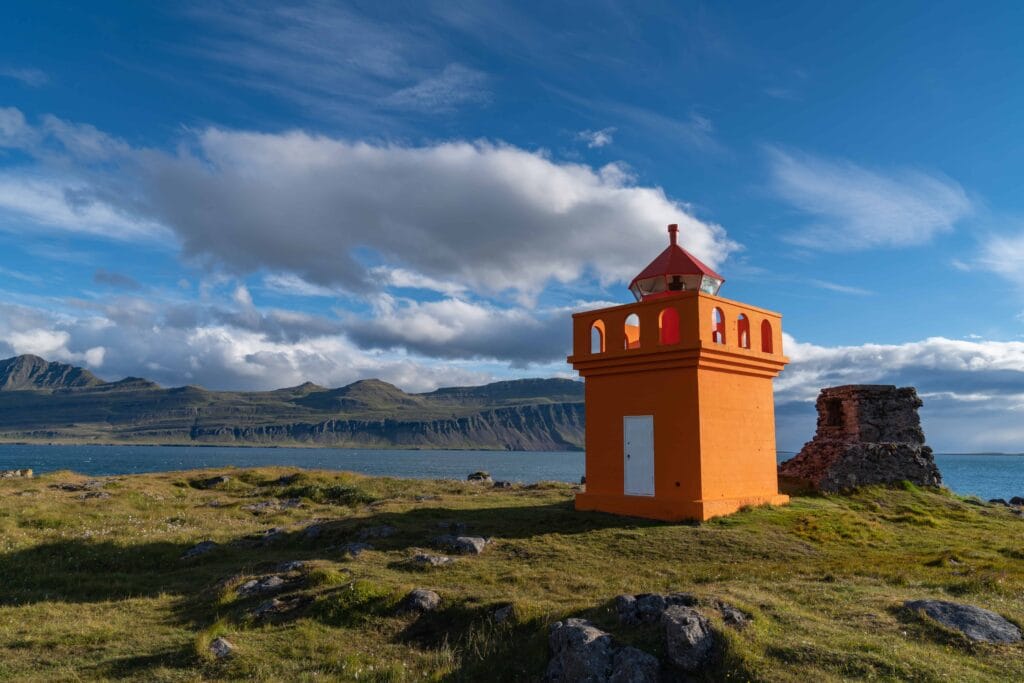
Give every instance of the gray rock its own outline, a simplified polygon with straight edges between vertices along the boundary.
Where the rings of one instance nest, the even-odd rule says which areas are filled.
[[[340,550],[342,554],[353,559],[359,556],[364,550],[373,550],[373,546],[371,544],[360,542],[354,542],[343,545]]]
[[[493,488],[502,489],[510,489],[513,487],[513,483],[509,481],[495,481],[493,484]]]
[[[286,561],[277,565],[275,569],[279,572],[287,572],[300,571],[305,568],[307,562],[301,561]]]
[[[444,535],[436,538],[434,544],[454,551],[460,554],[481,554],[488,543],[488,540],[482,537],[468,536],[460,536]]]
[[[1024,498],[1016,496],[1010,498],[1009,505],[1014,506],[1024,506]]]
[[[303,531],[303,538],[306,540],[311,541],[319,539],[322,535],[324,529],[322,524],[315,523],[307,526]]]
[[[419,567],[439,567],[449,565],[454,562],[453,558],[441,555],[435,555],[427,553],[418,553],[411,558],[410,563]]]
[[[615,598],[615,603],[620,623],[631,625],[646,623],[655,623],[659,621],[664,610],[671,605],[693,606],[697,604],[696,597],[687,593],[676,592],[667,594],[658,594],[620,595]]]
[[[725,624],[742,631],[751,619],[750,615],[727,603],[720,601],[716,601],[716,606],[721,614]]]
[[[442,521],[438,523],[438,527],[449,530],[452,535],[462,535],[465,533],[467,526],[465,522],[459,521]]]
[[[381,525],[379,526],[369,527],[360,531],[359,538],[363,540],[374,538],[384,538],[392,536],[397,530],[395,527],[387,525]]]
[[[297,596],[283,599],[275,597],[263,602],[251,611],[250,614],[254,619],[259,620],[267,619],[285,614],[310,601],[309,596]]]
[[[230,481],[230,477],[226,475],[220,475],[212,477],[193,481],[192,484],[195,488],[204,489],[208,489],[225,484]]]
[[[405,596],[400,606],[400,611],[406,611],[427,612],[435,610],[440,606],[441,600],[440,596],[436,592],[426,589],[415,589]]]
[[[76,496],[77,500],[100,499],[107,499],[111,498],[111,493],[104,491],[86,491]]]
[[[10,470],[0,470],[0,478],[32,478],[34,475],[32,469],[14,469]]]
[[[219,547],[219,544],[211,540],[206,540],[197,544],[183,553],[180,559],[185,560],[191,559],[205,555]]]
[[[660,663],[654,656],[636,648],[627,646],[615,650],[613,655],[611,671],[607,680],[611,683],[657,683],[659,677]]]
[[[1022,635],[1020,628],[996,613],[970,605],[934,600],[918,600],[903,603],[906,608],[916,611],[923,611],[928,617],[949,628],[959,631],[972,640],[990,643],[1015,643],[1021,641]]]
[[[236,646],[226,639],[222,637],[218,637],[211,642],[209,648],[212,655],[217,659],[224,659],[234,655],[237,650]]]
[[[673,605],[666,608],[662,614],[661,621],[665,635],[666,651],[672,663],[683,671],[691,673],[698,672],[711,663],[716,654],[716,643],[714,634],[709,621],[694,608],[680,605]]]
[[[467,481],[475,483],[493,483],[493,479],[489,473],[485,471],[477,471],[467,475]]]
[[[988,500],[989,504],[1006,506],[1009,505],[1005,499],[999,498],[996,498]]]
[[[546,681],[571,683],[603,683],[607,681],[610,673],[615,649],[610,635],[596,627],[588,621],[576,618],[570,618],[552,625],[549,634],[549,642],[551,657],[545,675]]]
[[[890,385],[849,385],[823,389],[817,400],[818,419],[816,435],[797,455],[779,466],[780,477],[817,490],[835,492],[873,484],[891,484],[906,481],[922,486],[937,486],[941,484],[941,476],[924,436],[917,410],[923,404],[913,387],[896,388]]]
[[[279,591],[283,589],[287,583],[281,576],[273,575],[262,579],[254,579],[247,582],[240,586],[237,592],[242,596],[247,596],[262,595]]]
[[[509,604],[498,608],[492,613],[492,619],[497,624],[503,623],[513,617],[515,612],[513,605]]]

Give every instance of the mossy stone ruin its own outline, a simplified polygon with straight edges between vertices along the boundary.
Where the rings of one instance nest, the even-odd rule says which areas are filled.
[[[780,465],[779,474],[784,485],[833,492],[874,484],[890,484],[907,481],[920,486],[937,486],[941,484],[941,475],[934,461],[931,448],[926,445],[917,410],[923,403],[913,387],[898,388],[891,385],[847,385],[822,389],[817,400],[818,421],[816,435],[796,456]]]

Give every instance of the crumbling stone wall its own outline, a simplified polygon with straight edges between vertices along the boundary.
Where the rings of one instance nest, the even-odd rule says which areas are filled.
[[[796,456],[780,465],[779,474],[782,482],[832,492],[873,484],[889,484],[905,480],[924,487],[941,485],[941,476],[921,428],[918,409],[923,403],[913,387],[898,388],[891,385],[846,385],[823,389],[817,400],[818,419],[816,436]]]

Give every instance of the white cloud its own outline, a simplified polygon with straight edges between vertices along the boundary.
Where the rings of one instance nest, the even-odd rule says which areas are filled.
[[[850,162],[831,160],[769,148],[769,156],[772,190],[784,201],[812,217],[812,222],[787,237],[794,244],[830,251],[849,251],[885,247],[902,247],[925,243],[938,234],[952,230],[955,224],[971,212],[973,204],[961,186],[949,178],[920,171],[903,169],[886,173],[866,169]]]
[[[133,201],[132,208],[144,210],[148,219],[174,228],[188,254],[209,258],[240,271],[290,272],[315,285],[367,289],[374,278],[354,256],[357,249],[368,249],[395,268],[413,271],[431,280],[493,293],[510,290],[529,295],[538,293],[549,281],[571,282],[590,270],[605,283],[629,278],[665,245],[664,224],[679,222],[684,245],[714,267],[737,247],[719,226],[698,220],[659,188],[635,186],[619,167],[611,165],[599,170],[586,165],[555,162],[542,154],[502,144],[455,142],[423,147],[354,143],[300,133],[258,134],[209,129],[199,136],[195,155],[174,158],[149,154],[139,160],[145,202]]]
[[[613,142],[613,133],[617,130],[613,126],[599,130],[586,130],[582,131],[577,134],[577,139],[581,140],[587,143],[587,148],[599,148],[607,146]]]
[[[980,253],[975,262],[976,266],[997,274],[1019,285],[1024,286],[1024,233],[1016,235],[998,235],[989,237],[983,244]]]
[[[49,77],[46,72],[36,68],[22,67],[0,67],[0,76],[14,79],[30,87],[41,87],[45,85],[49,82]]]
[[[461,105],[472,103],[484,103],[489,100],[490,94],[485,88],[487,77],[482,72],[457,64],[449,64],[438,75],[426,77],[413,85],[397,90],[382,101],[388,106],[405,109],[413,109],[437,113],[452,111]]]

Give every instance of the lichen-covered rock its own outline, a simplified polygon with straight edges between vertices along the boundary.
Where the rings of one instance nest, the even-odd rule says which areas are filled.
[[[632,647],[618,647],[610,635],[584,619],[570,618],[552,625],[549,635],[551,658],[545,673],[545,681],[565,683],[655,683],[658,679],[660,665],[657,659],[647,653]]]
[[[815,438],[806,444],[797,456],[781,464],[779,468],[780,477],[817,490],[835,492],[873,484],[889,484],[906,481],[923,486],[941,485],[941,476],[924,436],[917,411],[922,402],[913,387],[898,388],[890,385],[848,385],[823,389],[817,400],[818,420]]]
[[[751,619],[750,615],[727,603],[718,600],[714,602],[721,615],[725,624],[739,630],[745,629]]]
[[[445,566],[453,563],[454,559],[450,557],[442,555],[435,555],[428,553],[417,553],[410,559],[410,563],[414,566],[424,568]]]
[[[671,605],[693,606],[697,604],[696,597],[687,593],[675,592],[668,594],[656,594],[620,595],[615,598],[615,603],[620,623],[631,625],[646,623],[657,623],[665,609]]]
[[[598,683],[607,681],[612,664],[613,644],[611,635],[599,629],[588,621],[576,618],[570,618],[552,625],[549,635],[549,645],[552,653],[545,675],[546,681],[572,683]]]
[[[219,544],[211,540],[205,540],[186,550],[181,556],[182,561],[196,558],[205,555],[219,547]]]
[[[435,544],[441,547],[449,549],[460,554],[481,554],[484,550],[488,543],[488,540],[482,537],[472,536],[464,536],[442,535],[434,539]]]
[[[236,646],[226,639],[222,637],[218,637],[211,642],[209,648],[210,651],[213,656],[218,659],[224,659],[234,655],[237,650]]]
[[[423,589],[413,589],[403,600],[400,606],[400,611],[405,611],[426,612],[435,610],[440,606],[441,600],[439,594],[431,590]]]
[[[990,643],[1015,643],[1021,641],[1022,635],[1021,629],[1003,617],[991,611],[969,605],[937,600],[917,600],[904,603],[905,608],[916,611],[922,611],[930,618],[949,628],[959,631],[972,640]]]
[[[694,608],[680,605],[671,605],[663,611],[661,621],[664,632],[667,653],[672,663],[681,670],[692,673],[699,671],[711,663],[716,655],[716,641],[710,622]]]

